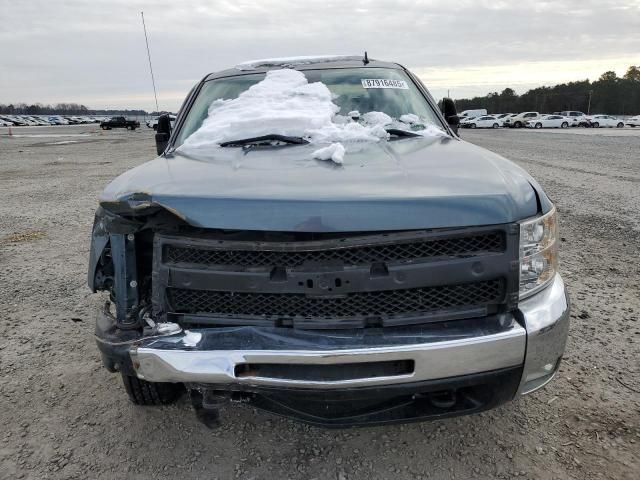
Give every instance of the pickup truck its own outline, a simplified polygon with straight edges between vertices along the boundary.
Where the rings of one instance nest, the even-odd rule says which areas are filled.
[[[140,127],[140,123],[135,120],[129,120],[122,116],[115,116],[107,120],[100,122],[100,128],[104,130],[109,130],[113,128],[125,128],[130,130],[134,130]]]
[[[146,123],[146,124],[148,128],[152,128],[153,130],[157,130],[157,128],[159,117],[149,119]],[[170,119],[171,127],[172,128],[174,127],[176,116],[171,114],[168,114]]]
[[[187,391],[197,417],[210,427],[218,425],[220,406],[229,399],[315,425],[338,427],[427,420],[481,412],[535,391],[553,380],[562,359],[569,326],[569,301],[558,267],[557,210],[541,187],[527,172],[505,158],[460,139],[454,102],[445,98],[442,112],[419,78],[399,64],[354,56],[259,60],[205,76],[188,94],[172,130],[168,116],[160,117],[156,134],[158,157],[117,176],[100,195],[91,237],[88,283],[93,292],[103,291],[94,334],[105,368],[121,375],[130,400],[137,405],[171,404]]]

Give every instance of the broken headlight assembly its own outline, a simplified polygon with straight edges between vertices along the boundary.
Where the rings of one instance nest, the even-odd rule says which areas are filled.
[[[558,267],[557,217],[555,206],[547,213],[534,219],[525,221],[520,223],[520,235],[519,258],[520,265],[519,276],[519,298],[524,299],[536,293],[552,282]]]

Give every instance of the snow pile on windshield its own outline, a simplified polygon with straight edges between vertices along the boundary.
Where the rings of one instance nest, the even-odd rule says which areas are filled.
[[[387,128],[411,130],[411,124],[421,122],[415,114],[403,115],[398,121],[383,112],[350,112],[348,116],[338,115],[339,107],[332,102],[332,94],[322,82],[309,83],[303,73],[295,70],[285,69],[266,72],[265,79],[249,88],[234,99],[213,101],[208,110],[208,115],[199,129],[189,136],[178,150],[184,152],[200,153],[219,147],[222,143],[271,135],[302,138],[313,144],[334,144],[313,153],[313,157],[341,163],[344,156],[344,148],[340,142],[375,142],[388,138]],[[424,136],[446,135],[440,128],[428,124],[423,128],[412,132]]]

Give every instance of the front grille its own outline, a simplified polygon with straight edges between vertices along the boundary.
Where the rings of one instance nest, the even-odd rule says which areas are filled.
[[[319,318],[391,317],[422,314],[464,307],[485,306],[502,302],[505,294],[504,280],[498,279],[486,281],[455,285],[448,285],[408,289],[350,293],[342,296],[313,296],[302,294],[241,293],[237,292],[197,290],[174,288],[167,288],[167,295],[172,311],[177,313],[218,315],[240,317],[303,318]]]
[[[300,267],[305,264],[326,263],[345,265],[364,265],[379,262],[408,262],[437,257],[459,257],[474,256],[494,252],[502,252],[505,248],[505,240],[502,232],[488,232],[480,234],[414,241],[403,243],[365,245],[317,250],[293,250],[283,251],[254,249],[250,250],[236,249],[213,249],[184,246],[166,245],[164,251],[164,262],[172,264],[225,265],[240,267],[267,267],[278,266],[288,268]]]

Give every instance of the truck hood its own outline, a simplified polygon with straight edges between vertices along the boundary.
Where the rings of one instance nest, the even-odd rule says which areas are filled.
[[[134,210],[161,206],[195,227],[249,230],[321,232],[342,231],[372,231],[441,228],[509,223],[536,215],[539,201],[544,212],[552,206],[539,186],[524,170],[498,155],[458,139],[446,137],[416,137],[376,143],[364,143],[349,145],[342,165],[312,159],[312,153],[319,147],[310,145],[246,149],[236,148],[217,148],[203,156],[195,157],[177,153],[157,158],[124,173],[107,186],[99,199],[104,209]]]

